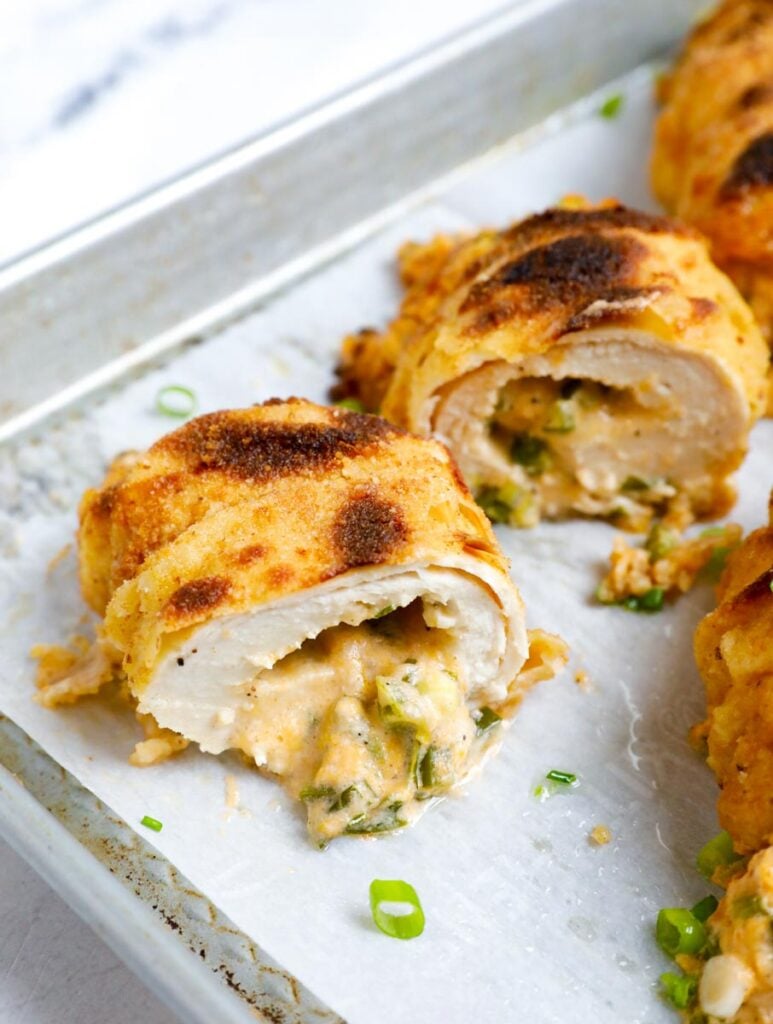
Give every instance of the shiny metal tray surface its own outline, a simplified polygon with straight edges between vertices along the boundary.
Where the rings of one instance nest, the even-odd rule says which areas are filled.
[[[204,339],[369,237],[432,193],[448,175],[463,177],[468,166],[502,145],[528,145],[530,133],[572,103],[670,48],[703,5],[702,0],[651,0],[646,5],[617,0],[537,0],[516,5],[376,78],[0,270],[0,441],[10,448],[72,413],[85,398],[140,371],[177,347]],[[320,1022],[340,1019],[235,928],[167,862],[8,719],[0,715],[0,825],[3,834],[185,1021]]]

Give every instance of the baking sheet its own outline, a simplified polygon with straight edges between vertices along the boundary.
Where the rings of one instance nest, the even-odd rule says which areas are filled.
[[[306,841],[303,816],[274,785],[227,756],[217,759],[193,752],[153,769],[138,770],[125,763],[138,732],[131,719],[93,700],[61,712],[44,711],[31,700],[33,667],[26,654],[33,643],[61,641],[77,628],[83,612],[75,582],[73,551],[49,570],[49,561],[72,537],[77,497],[117,450],[146,445],[171,426],[153,411],[156,390],[169,382],[194,388],[202,411],[293,393],[324,400],[341,334],[365,324],[382,324],[394,311],[398,297],[392,256],[401,240],[485,222],[502,223],[574,190],[650,206],[643,163],[649,145],[651,73],[646,70],[626,80],[624,114],[612,122],[590,115],[531,143],[503,150],[410,217],[238,325],[136,381],[14,456],[7,450],[0,466],[0,632],[6,657],[0,688],[0,708],[132,826],[146,813],[164,821],[162,834],[142,833],[249,936],[352,1024],[391,1024],[395,1019],[498,1022],[527,1016],[530,1021],[666,1022],[674,1019],[655,993],[657,976],[667,966],[651,938],[652,922],[659,906],[691,902],[706,891],[692,865],[695,852],[716,829],[713,781],[685,743],[685,731],[702,713],[702,691],[690,654],[693,624],[713,604],[710,590],[701,587],[666,612],[650,617],[594,606],[589,599],[614,534],[606,524],[577,522],[499,533],[526,601],[531,624],[561,632],[573,649],[572,669],[529,695],[496,760],[459,795],[433,808],[415,829],[378,841],[339,841],[321,854]],[[424,936],[408,944],[391,941],[373,929],[366,890],[373,877],[408,879],[418,888],[428,918]],[[752,451],[739,477],[741,499],[732,517],[749,528],[762,522],[772,470],[773,422],[754,431]],[[536,781],[553,766],[576,771],[583,781],[577,791],[539,804],[531,794]],[[590,846],[587,833],[599,822],[612,828],[613,842],[601,849]],[[226,807],[225,776],[237,776],[241,808]],[[575,668],[589,673],[588,692],[572,682]]]

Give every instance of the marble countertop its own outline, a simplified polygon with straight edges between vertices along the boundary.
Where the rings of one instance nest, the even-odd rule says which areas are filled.
[[[507,0],[267,0],[26,0],[0,5],[0,248],[1,264],[406,57],[507,4]],[[172,1016],[38,876],[0,840],[0,1024],[172,1024]]]
[[[0,265],[11,258],[246,139],[507,5],[505,0],[255,0],[28,0],[0,5],[0,87],[3,99],[0,123]]]

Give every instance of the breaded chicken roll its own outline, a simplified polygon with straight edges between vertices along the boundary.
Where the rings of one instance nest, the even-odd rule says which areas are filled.
[[[102,643],[117,654],[140,712],[213,753],[235,748],[284,781],[291,794],[307,802],[310,834],[321,844],[338,835],[386,832],[408,823],[427,798],[441,795],[464,778],[526,686],[547,675],[564,659],[561,641],[536,634],[529,650],[522,603],[486,518],[470,497],[447,450],[439,443],[412,436],[381,419],[293,399],[199,417],[159,441],[145,454],[120,459],[101,488],[86,493],[80,511],[80,565],[83,590],[92,607],[104,616]]]
[[[767,0],[725,0],[709,18],[693,30],[672,72],[662,80],[658,91],[664,107],[657,123],[652,164],[653,189],[666,208],[699,228],[710,240],[714,258],[731,275],[750,302],[766,338],[773,343],[773,5]]]
[[[695,635],[695,656],[706,685],[708,709],[707,729],[709,762],[720,783],[719,814],[722,825],[729,831],[739,852],[751,853],[773,842],[773,525],[754,531],[729,558],[718,590],[719,606],[701,621]]]
[[[752,858],[745,872],[730,883],[726,894],[708,923],[709,944],[703,958],[695,962],[697,981],[695,999],[686,1018],[691,1021],[721,1021],[736,1024],[769,1024],[773,1019],[773,849],[768,848]]]
[[[763,409],[767,350],[747,307],[729,280],[711,264],[703,241],[689,227],[607,202],[597,207],[553,208],[500,232],[490,231],[462,239],[438,238],[424,246],[407,245],[399,255],[406,294],[400,314],[383,335],[368,330],[345,341],[338,394],[354,396],[404,428],[437,435],[449,445],[467,482],[492,519],[520,525],[577,514],[613,517],[643,529],[652,513],[679,496],[695,517],[725,513],[735,498],[728,478],[746,453],[748,429]]]

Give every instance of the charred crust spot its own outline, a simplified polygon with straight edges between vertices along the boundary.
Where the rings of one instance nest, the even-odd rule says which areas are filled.
[[[159,442],[161,448],[173,451],[191,462],[193,471],[199,473],[218,472],[238,478],[259,481],[323,469],[342,456],[354,457],[369,452],[373,447],[402,432],[381,418],[342,410],[331,412],[332,422],[300,423],[286,423],[256,420],[227,413],[216,413],[201,417]]]
[[[735,596],[730,603],[733,610],[746,605],[754,605],[760,600],[767,597],[773,599],[773,590],[770,589],[773,584],[773,566],[748,585]]]
[[[773,99],[773,83],[765,83],[763,82],[750,86],[738,97],[737,104],[738,108],[742,110],[748,110]]]
[[[516,224],[504,234],[505,239],[526,245],[542,236],[568,231],[594,233],[609,229],[633,229],[650,234],[664,234],[695,235],[693,231],[685,225],[666,217],[647,213],[619,204],[596,209],[567,209],[556,207],[530,217]]]
[[[400,509],[395,505],[379,497],[373,489],[353,496],[340,508],[333,524],[333,543],[344,568],[384,563],[390,553],[405,543],[408,536],[408,529]]]
[[[229,592],[231,585],[229,580],[223,577],[211,576],[191,581],[181,586],[172,594],[167,603],[165,610],[173,616],[185,617],[198,615],[203,612],[208,611],[220,604]]]
[[[773,185],[773,132],[767,132],[751,142],[736,160],[729,175],[720,188],[720,199],[735,199],[748,189]]]
[[[580,312],[584,306],[610,293],[610,285],[620,294],[630,294],[631,289],[620,293],[623,283],[632,273],[645,250],[637,241],[626,238],[607,237],[590,234],[568,236],[530,250],[515,260],[504,265],[490,278],[473,285],[460,309],[462,313],[473,311],[478,312],[472,329],[479,332],[494,328],[519,311],[554,309],[561,306],[570,306],[569,312]]]
[[[243,548],[236,552],[233,559],[235,564],[243,566],[249,565],[261,559],[266,555],[267,551],[264,545],[258,544],[254,544]]]
[[[716,313],[719,308],[718,304],[712,300],[705,297],[690,297],[689,300],[693,313],[697,319],[704,319]]]

